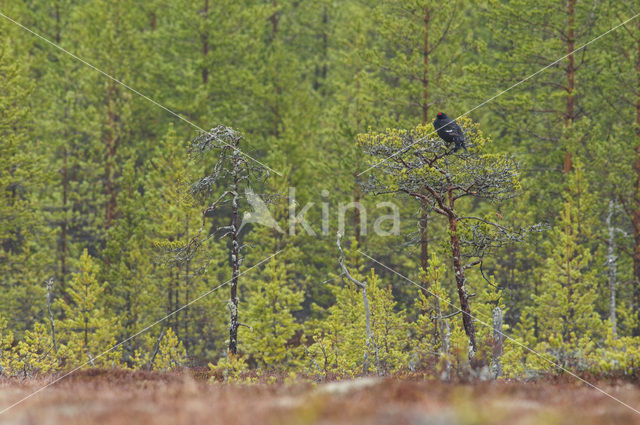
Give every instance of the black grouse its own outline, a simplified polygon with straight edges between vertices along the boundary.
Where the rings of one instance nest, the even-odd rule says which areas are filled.
[[[455,152],[462,148],[466,149],[464,135],[460,126],[455,122],[457,121],[450,119],[445,113],[439,112],[433,124],[438,136],[442,139],[449,145],[454,144],[453,152]]]

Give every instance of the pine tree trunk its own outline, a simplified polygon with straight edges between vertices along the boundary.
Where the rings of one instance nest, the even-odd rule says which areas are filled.
[[[275,98],[273,111],[274,109],[273,136],[277,139],[279,139],[280,133],[280,109],[279,105],[280,97],[282,90],[277,80],[278,67],[276,64],[274,71],[273,77]],[[270,18],[272,25],[272,31],[274,47],[278,34],[278,13],[277,15],[278,4],[277,0],[273,0],[273,4],[274,12]]]
[[[609,306],[609,313],[613,336],[616,337],[617,330],[616,305],[616,287],[617,265],[615,254],[615,228],[612,223],[612,218],[614,210],[614,203],[611,199],[609,202],[609,211],[606,219],[606,223],[609,234],[607,248],[608,248],[607,257],[610,295]]]
[[[114,83],[110,81],[107,91],[107,125],[106,144],[105,167],[105,192],[107,198],[105,212],[105,228],[109,229],[115,216],[116,206],[115,172],[114,167],[117,148],[117,117],[114,109],[114,105],[116,93],[116,89]]]
[[[634,306],[638,319],[638,323],[634,331],[634,336],[640,336],[640,38],[636,40],[637,46],[636,72],[637,82],[636,109],[636,132],[634,169],[635,177],[632,206],[633,210],[632,224],[633,228],[633,238],[634,242],[633,253],[634,285]],[[636,21],[637,30],[640,30],[640,21]]]
[[[366,340],[367,351],[366,349],[364,358],[363,367],[363,375],[368,375],[368,353],[373,350],[376,360],[377,374],[381,376],[381,368],[379,356],[378,348],[372,333],[370,321],[370,310],[368,298],[367,293],[367,287],[366,282],[363,284],[361,284],[360,288],[362,292],[364,309],[365,309]]]
[[[428,218],[429,220],[428,211],[428,204],[424,201],[421,206],[421,216],[419,222],[420,230],[419,228],[420,242],[420,262],[422,270],[426,273],[428,270],[428,262],[429,258],[428,245]]]
[[[457,232],[457,218],[453,215],[449,215],[449,224],[450,238],[455,276],[463,319],[463,325],[467,336],[469,340],[472,351],[471,356],[477,351],[475,332],[473,321],[471,314],[468,294],[465,286],[466,282],[464,274],[464,269],[461,261],[460,244]]]
[[[356,206],[354,213],[354,226],[355,238],[358,246],[361,246],[362,239],[361,230],[361,214],[360,209],[361,193],[359,179],[357,175],[354,175],[354,202]]]
[[[496,379],[502,375],[501,359],[503,352],[503,342],[504,338],[503,329],[503,312],[499,307],[495,307],[493,311],[493,341],[492,360],[491,367],[493,378]]]
[[[426,125],[428,121],[428,114],[429,76],[428,72],[429,62],[429,28],[430,18],[428,0],[425,0],[424,17],[424,33],[423,56],[423,69],[422,84],[423,88],[422,99],[422,124]],[[428,204],[424,201],[421,206],[420,229],[420,261],[422,269],[427,273],[428,265],[428,217]]]
[[[231,224],[232,238],[231,254],[232,272],[232,277],[230,291],[230,314],[229,337],[229,352],[234,355],[237,355],[238,341],[238,301],[237,290],[240,264],[239,251],[239,177],[239,153],[236,148],[233,155],[234,177],[234,191],[232,205],[232,220]]]
[[[63,167],[61,171],[62,175],[62,212],[63,216],[60,225],[60,290],[62,294],[65,294],[65,282],[67,271],[68,239],[67,241],[68,221],[68,205],[69,183],[68,156],[68,152],[65,145],[63,148]],[[66,295],[62,295],[64,296],[66,301]]]
[[[430,17],[429,13],[428,0],[425,0],[424,17],[424,33],[423,56],[423,73],[422,82],[423,88],[422,121],[422,125],[426,124],[428,120],[428,90],[429,76],[428,72],[429,60],[429,27]]]
[[[207,30],[209,6],[209,0],[204,0],[203,16],[204,24],[204,30],[201,36],[202,44],[203,61],[202,72],[202,81],[205,86],[208,82],[209,72],[207,66],[207,59],[209,51],[209,35]]]
[[[184,316],[183,320],[184,324],[184,334],[182,340],[186,351],[189,352],[190,345],[189,332],[189,327],[190,319],[189,315],[190,291],[190,266],[191,260],[190,258],[185,261],[185,303]],[[188,215],[185,220],[185,240],[189,240],[189,226]]]
[[[567,12],[567,44],[568,62],[566,74],[567,82],[567,91],[565,115],[565,127],[569,127],[573,122],[575,118],[574,114],[575,104],[574,94],[575,82],[575,58],[572,53],[575,49],[575,33],[574,29],[575,15],[575,8],[576,0],[569,0]],[[569,173],[572,169],[572,153],[569,144],[569,135],[565,134],[567,144],[566,148],[564,164],[564,172]]]
[[[322,59],[321,63],[315,65],[315,78],[313,88],[317,91],[321,91],[322,96],[326,96],[325,84],[328,66],[328,12],[326,3],[323,4],[322,19],[322,30],[321,34],[322,46]]]

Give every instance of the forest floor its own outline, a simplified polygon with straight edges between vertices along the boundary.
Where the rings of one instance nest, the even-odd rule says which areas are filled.
[[[273,384],[233,385],[210,383],[193,377],[188,373],[163,373],[91,370],[74,374],[0,415],[0,424],[155,424],[293,425],[298,424],[417,424],[425,425],[484,424],[580,424],[640,424],[640,415],[627,407],[576,381],[536,382],[511,382],[501,381],[467,384],[456,384],[412,378],[367,378],[322,384]],[[28,395],[48,382],[50,377],[26,381],[0,380],[0,410]],[[602,383],[598,385],[605,391],[640,410],[640,388],[630,383]]]

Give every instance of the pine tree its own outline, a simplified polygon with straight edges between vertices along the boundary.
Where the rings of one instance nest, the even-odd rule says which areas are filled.
[[[149,231],[142,240],[147,241],[145,251],[152,260],[152,270],[145,273],[151,273],[153,279],[150,296],[153,301],[153,318],[171,313],[226,279],[225,265],[212,260],[216,252],[225,249],[224,241],[212,240],[191,258],[176,262],[172,258],[172,252],[187,245],[202,224],[202,210],[189,191],[189,184],[203,171],[190,161],[175,129],[171,125],[163,140],[157,144],[152,156],[150,169],[146,174],[144,184]],[[200,362],[216,357],[224,350],[227,329],[221,306],[227,302],[220,291],[204,298],[167,318],[167,324],[175,332],[193,361]],[[155,338],[138,347],[153,345]],[[145,309],[150,314],[150,309]]]
[[[79,260],[78,271],[72,275],[67,291],[70,302],[58,300],[61,310],[66,318],[59,323],[59,340],[67,349],[67,367],[75,367],[86,363],[92,366],[118,365],[121,353],[117,350],[112,351],[105,356],[97,357],[116,344],[115,336],[117,329],[116,319],[110,316],[104,307],[105,302],[104,298],[105,284],[98,283],[97,278],[99,268],[88,254],[86,249]]]
[[[263,279],[251,282],[247,285],[249,289],[245,302],[241,303],[242,310],[246,312],[245,327],[241,327],[240,338],[244,342],[240,347],[242,352],[255,364],[262,370],[286,370],[294,367],[299,363],[300,355],[300,346],[291,340],[299,333],[301,326],[294,317],[294,313],[300,310],[304,295],[289,283],[293,276],[288,265],[279,259],[275,259],[268,263],[263,273]]]
[[[27,330],[24,334],[24,338],[16,343],[6,357],[3,357],[3,368],[6,375],[13,376],[20,376],[24,378],[32,377],[38,374],[43,374],[57,370],[60,366],[59,355],[64,349],[57,353],[54,350],[53,342],[47,326],[40,322],[36,322],[32,329]]]
[[[448,379],[450,366],[450,337],[451,327],[450,322],[446,317],[451,309],[451,302],[442,281],[445,275],[446,267],[436,254],[432,252],[427,271],[423,273],[422,285],[427,289],[420,291],[416,301],[417,305],[418,316],[412,326],[416,342],[413,350],[413,359],[414,367],[419,369],[428,367],[433,362],[434,356],[438,359],[438,365],[444,379]]]
[[[482,263],[487,252],[491,249],[522,240],[523,235],[538,227],[512,230],[502,225],[491,216],[479,217],[474,211],[469,213],[462,204],[464,198],[489,201],[493,204],[513,198],[520,188],[518,166],[513,158],[505,155],[487,153],[489,142],[472,122],[466,121],[462,123],[469,148],[464,154],[453,155],[442,140],[431,137],[433,126],[418,126],[410,130],[394,129],[360,135],[359,142],[363,149],[370,157],[371,163],[376,165],[375,173],[366,186],[367,190],[374,194],[390,193],[409,196],[413,201],[422,205],[426,203],[435,213],[444,218],[449,230],[450,252],[465,332],[469,339],[471,357],[477,350],[475,328],[469,302],[469,291],[467,285],[466,270]]]
[[[171,328],[167,328],[166,331],[162,330],[159,337],[153,345],[147,349],[136,349],[133,360],[134,367],[141,368],[149,368],[153,370],[160,370],[165,371],[174,369],[186,365],[187,357],[186,351],[183,345]]]
[[[2,278],[0,282],[0,307],[9,322],[9,326],[20,338],[22,331],[30,328],[37,322],[44,305],[44,286],[40,284],[51,270],[48,266],[48,235],[44,227],[37,196],[43,188],[45,175],[43,171],[47,163],[41,155],[39,144],[33,140],[30,123],[33,118],[27,101],[33,89],[33,82],[28,76],[27,57],[19,55],[11,40],[5,38],[0,44],[0,272]]]
[[[361,256],[357,256],[357,242],[352,238],[352,245],[347,254],[347,266],[354,279],[367,282],[367,294],[371,315],[370,320],[373,340],[368,343],[364,302],[361,289],[349,280],[345,280],[346,285],[335,284],[331,286],[336,300],[334,304],[328,308],[326,317],[310,322],[306,331],[311,343],[307,351],[308,368],[310,373],[320,373],[324,376],[356,376],[362,374],[364,370],[377,371],[376,356],[380,361],[379,373],[389,373],[407,367],[409,358],[406,348],[406,338],[409,330],[404,311],[396,309],[396,303],[390,290],[380,287],[377,274],[372,270],[365,276]]]
[[[578,227],[577,210],[571,199],[567,199],[559,221],[549,240],[551,254],[544,267],[539,271],[540,287],[532,297],[535,305],[531,315],[535,321],[539,343],[538,348],[554,356],[559,363],[565,366],[571,365],[586,368],[583,363],[593,348],[593,338],[604,337],[603,324],[594,306],[597,297],[595,271],[592,266],[592,255],[586,247],[580,245],[580,232]]]

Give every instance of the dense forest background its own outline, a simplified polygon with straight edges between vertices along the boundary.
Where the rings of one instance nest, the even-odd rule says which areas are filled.
[[[26,374],[89,365],[166,368],[199,364],[236,372],[246,368],[339,375],[360,374],[372,346],[367,339],[360,289],[342,274],[336,244],[339,204],[363,203],[373,222],[376,203],[386,199],[401,206],[401,234],[384,237],[359,231],[363,217],[350,207],[343,241],[348,266],[355,278],[368,281],[374,342],[384,373],[464,364],[469,346],[457,310],[359,253],[358,249],[457,305],[447,224],[426,206],[399,195],[371,195],[363,187],[373,170],[360,174],[372,164],[357,140],[365,133],[430,125],[438,111],[455,117],[466,113],[488,140],[488,153],[513,156],[520,165],[520,195],[499,205],[475,200],[462,207],[475,215],[493,217],[514,229],[541,222],[545,231],[531,233],[519,243],[492,247],[479,266],[466,271],[472,313],[489,324],[496,305],[505,310],[505,374],[522,375],[564,367],[601,373],[633,374],[640,360],[640,19],[633,19],[584,48],[580,47],[637,14],[638,1],[518,0],[256,1],[0,0],[0,102],[0,363],[4,374]],[[269,208],[283,228],[288,228],[290,186],[295,188],[296,204],[315,203],[305,217],[318,235],[281,233],[260,225],[248,225],[242,236],[246,247],[239,280],[239,356],[227,356],[229,289],[221,288],[173,314],[147,331],[146,327],[231,278],[228,239],[212,237],[195,253],[179,256],[201,227],[203,205],[190,189],[214,160],[194,161],[188,149],[200,130],[226,124],[244,135],[240,149],[278,172],[256,182],[255,193],[277,194]],[[477,322],[479,362],[488,362],[492,348],[491,328]],[[139,95],[10,21],[9,17],[149,98]],[[226,208],[206,220],[206,233],[226,223]],[[322,202],[330,206],[330,233],[320,233]],[[505,93],[492,97],[578,48],[582,48]],[[246,270],[279,250],[279,254],[255,269]],[[121,340],[125,342],[99,359],[100,354]],[[534,348],[556,366],[522,347]],[[436,322],[446,316],[448,331]],[[182,116],[182,120],[148,99]]]

